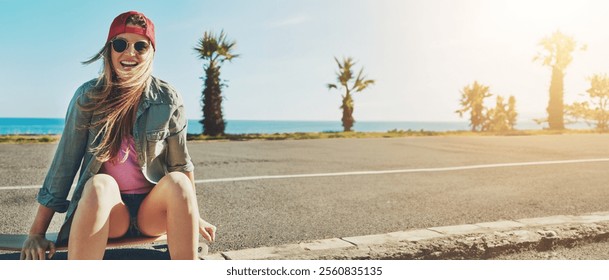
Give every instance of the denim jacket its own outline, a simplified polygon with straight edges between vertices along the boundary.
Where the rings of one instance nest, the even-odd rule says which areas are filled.
[[[95,87],[97,78],[85,83],[78,88],[69,105],[65,120],[65,127],[49,170],[37,197],[39,203],[58,212],[67,212],[65,220],[55,243],[60,244],[67,244],[71,221],[86,182],[99,171],[102,164],[89,150],[98,144],[101,139],[94,140],[98,130],[94,128],[82,128],[100,118],[93,113],[81,110],[77,104],[85,104],[90,101],[86,93]],[[144,92],[137,110],[136,120],[133,129],[133,135],[139,164],[145,177],[155,185],[166,173],[176,171],[187,172],[195,170],[189,155],[186,144],[187,122],[181,97],[172,87],[162,80],[153,77],[150,87]],[[79,168],[79,176],[70,202],[67,198]]]

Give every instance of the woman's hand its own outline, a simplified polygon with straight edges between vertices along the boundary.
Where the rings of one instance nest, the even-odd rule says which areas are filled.
[[[46,251],[49,251],[48,255],[48,259],[52,258],[55,253],[55,244],[44,237],[44,235],[29,235],[28,239],[24,242],[21,253],[20,258],[22,260],[43,260],[47,259]]]
[[[216,226],[213,225],[209,223],[201,218],[199,218],[199,231],[202,236],[209,242],[211,243],[211,242],[215,241]]]

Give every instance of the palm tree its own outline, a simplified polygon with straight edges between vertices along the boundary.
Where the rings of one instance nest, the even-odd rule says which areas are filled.
[[[550,37],[546,37],[541,40],[539,44],[543,49],[538,55],[534,57],[533,61],[541,61],[543,66],[549,66],[552,70],[552,74],[549,92],[550,93],[549,102],[547,107],[549,128],[559,130],[564,128],[564,107],[563,98],[564,92],[563,87],[565,70],[572,61],[572,57],[571,53],[576,49],[577,44],[573,38],[564,34],[559,31],[555,31]],[[585,51],[585,45],[580,48]]]
[[[197,52],[200,59],[205,60],[204,69],[206,76],[205,78],[201,101],[203,109],[203,118],[200,122],[203,126],[203,134],[214,136],[224,134],[226,123],[223,118],[222,109],[222,98],[221,88],[226,85],[220,82],[220,69],[225,61],[230,61],[240,55],[233,53],[237,42],[228,40],[223,30],[218,36],[210,31],[205,31],[203,37],[199,40],[198,45],[194,48]]]
[[[517,116],[516,107],[516,100],[514,96],[510,96],[507,105],[503,96],[497,95],[496,98],[496,104],[494,108],[486,109],[485,119],[484,119],[481,131],[487,131],[504,132],[510,130],[514,130],[515,128]]]
[[[375,83],[375,80],[367,79],[363,73],[364,69],[362,67],[356,77],[353,76],[352,68],[356,63],[351,57],[343,58],[342,64],[335,56],[335,60],[338,66],[337,78],[338,84],[327,84],[328,89],[338,89],[339,86],[345,89],[345,93],[342,97],[342,104],[340,108],[343,110],[342,123],[345,132],[351,131],[352,128],[355,121],[353,117],[354,105],[352,97],[352,92],[361,92],[369,86]],[[353,81],[353,84],[349,84]]]
[[[589,78],[590,83],[590,87],[586,92],[589,99],[588,101],[580,102],[575,102],[569,105],[565,105],[566,110],[566,115],[572,117],[575,121],[582,119],[589,125],[596,124],[596,129],[603,131],[609,130],[609,77],[605,74],[596,74]]]
[[[461,99],[460,101],[461,109],[456,111],[462,118],[464,113],[470,110],[470,124],[472,131],[476,132],[478,128],[483,129],[485,122],[486,118],[484,114],[484,98],[490,97],[491,95],[489,92],[489,87],[478,83],[476,80],[472,85],[465,86],[461,92]]]
[[[510,96],[508,100],[508,108],[506,114],[507,112],[508,122],[508,126],[510,130],[514,130],[516,126],[518,114],[516,110],[516,100],[514,96]]]
[[[496,96],[496,107],[487,111],[487,117],[486,122],[487,124],[484,131],[505,131],[510,130],[508,113],[506,107],[507,106],[504,102],[504,98],[501,96]]]

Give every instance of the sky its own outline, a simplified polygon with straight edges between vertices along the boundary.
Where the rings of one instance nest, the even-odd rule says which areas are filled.
[[[565,73],[565,102],[582,101],[592,74],[609,73],[609,19],[606,15],[609,2],[601,0],[310,0],[295,1],[285,0],[168,1],[154,0],[64,1],[0,0],[0,117],[27,117],[62,118],[75,90],[83,83],[98,76],[101,63],[85,66],[80,63],[95,54],[104,44],[112,18],[130,9],[142,12],[155,22],[157,47],[153,75],[172,84],[184,98],[188,119],[200,119],[203,64],[193,49],[205,31],[224,32],[237,43],[235,52],[241,56],[221,67],[221,78],[225,81],[223,111],[227,120],[340,120],[341,90],[328,90],[326,84],[336,82],[337,65],[333,58],[353,57],[357,61],[356,70],[363,66],[368,78],[377,81],[374,85],[354,95],[356,121],[467,121],[454,112],[459,108],[460,90],[475,81],[488,86],[493,95],[515,96],[520,122],[545,117],[551,70],[532,60],[540,50],[539,41],[558,30],[587,45],[587,50],[573,52],[573,61]],[[488,107],[494,104],[495,96],[487,100]]]

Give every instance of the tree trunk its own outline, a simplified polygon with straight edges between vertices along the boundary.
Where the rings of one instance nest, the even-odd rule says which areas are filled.
[[[553,67],[552,71],[552,75],[550,89],[550,94],[549,103],[547,108],[549,128],[553,130],[560,130],[564,129],[564,114],[563,91],[564,74],[559,68]]]
[[[597,125],[597,129],[601,130],[601,131],[605,132],[608,130],[609,126],[609,116],[607,112],[607,101],[606,97],[600,97],[598,114],[596,114],[598,121]]]
[[[203,105],[203,119],[201,122],[203,125],[203,134],[213,136],[221,135],[224,134],[226,124],[223,118],[222,109],[222,99],[220,79],[219,80],[220,70],[216,65],[212,64],[204,71],[206,72],[205,87],[203,91],[202,101]]]
[[[343,99],[343,103],[341,107],[343,110],[342,123],[343,129],[344,127],[344,132],[347,132],[352,131],[352,128],[355,121],[353,117],[353,109],[354,111],[353,101],[350,94],[348,92]]]

